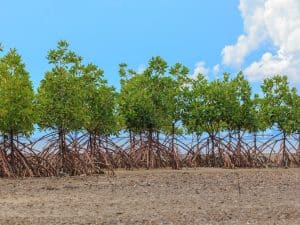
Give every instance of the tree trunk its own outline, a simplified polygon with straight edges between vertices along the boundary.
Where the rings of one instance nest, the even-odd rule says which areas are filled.
[[[15,152],[14,141],[14,131],[12,130],[11,129],[9,135],[10,145],[9,143],[11,154],[10,153],[11,157],[11,164],[13,169],[15,169],[15,154],[14,150]]]
[[[91,156],[94,156],[96,152],[97,144],[97,136],[95,132],[90,132],[89,135],[90,148],[90,152]]]
[[[92,156],[94,152],[93,149],[93,140],[92,133],[89,133],[89,143],[90,147],[89,145],[90,151],[91,156]]]
[[[229,139],[228,144],[228,148],[231,152],[232,144],[232,136],[230,130],[229,132]]]
[[[196,142],[197,150],[195,151],[199,152],[200,148],[200,142],[199,144],[200,140],[200,135],[198,134],[196,134],[196,140],[197,144]]]
[[[196,137],[196,147],[197,145],[196,154],[197,159],[196,162],[196,166],[201,166],[202,162],[201,152],[200,147],[200,136],[197,132]]]
[[[300,159],[300,131],[298,134],[298,146],[297,153],[296,153],[298,157],[299,161]]]
[[[284,167],[286,167],[287,169],[288,165],[288,157],[286,147],[286,134],[287,133],[283,132],[283,139],[282,146],[283,162]]]
[[[153,145],[152,141],[153,143],[152,135],[153,133],[151,129],[150,128],[148,135],[148,142],[147,157],[147,169],[151,168],[150,167],[150,161],[152,161],[152,165],[153,164],[153,160],[150,159],[152,158],[152,154],[151,154],[153,150],[152,147],[153,149]]]
[[[171,132],[172,137],[171,144],[173,159],[173,169],[179,169],[179,165],[178,161],[177,154],[175,147],[175,123],[172,123],[172,134]]]
[[[175,125],[176,124],[172,123],[172,127],[171,136],[172,136],[171,141],[171,147],[173,154],[175,150],[174,142],[175,138]]]
[[[160,148],[158,147],[156,151],[157,157],[157,166],[160,167],[162,166],[162,161]],[[158,144],[159,146],[160,144],[160,134],[158,131],[156,134],[156,140]]]
[[[241,131],[242,130],[238,129],[238,136],[237,151],[237,155],[238,161],[237,163],[240,168],[241,164]]]
[[[213,134],[211,134],[211,138],[212,148],[212,157],[211,166],[214,167],[215,167],[215,159],[216,161],[215,156],[215,135]]]
[[[219,157],[218,158],[218,166],[223,166],[222,163],[223,165],[222,161],[223,155],[222,157],[221,142],[221,133],[219,132],[218,131],[217,136],[218,138],[216,144],[216,149],[217,147]]]
[[[65,137],[66,133],[64,129],[62,128],[60,128],[59,131],[59,148],[61,156],[61,168],[63,173],[67,172],[66,157],[66,144]]]
[[[130,148],[130,152],[134,151],[133,150],[133,140],[132,133],[129,129],[129,134]]]
[[[141,131],[139,134],[139,144],[140,142],[139,149],[142,150],[143,150],[144,146],[142,133]]]
[[[133,147],[132,145],[132,150],[135,150],[136,140],[136,136],[134,132],[132,132],[132,143]]]
[[[255,131],[254,136],[254,156],[256,159],[257,149],[257,134]]]
[[[211,138],[207,138],[207,142],[206,155],[206,166],[210,165],[209,164],[209,154],[210,144],[210,140],[209,139]]]
[[[256,168],[257,164],[257,160],[256,162],[257,158],[257,134],[255,131],[254,136],[254,146],[253,159],[252,160],[254,161],[254,165]]]

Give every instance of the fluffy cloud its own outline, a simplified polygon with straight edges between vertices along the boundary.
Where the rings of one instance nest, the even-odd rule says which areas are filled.
[[[208,76],[208,75],[210,71],[210,69],[206,67],[205,62],[203,61],[199,61],[199,62],[195,64],[195,68],[193,74],[191,74],[191,78],[195,78],[199,75],[197,74],[201,74],[207,76]]]
[[[266,28],[264,22],[264,4],[265,0],[240,0],[240,4],[239,7],[244,23],[245,34],[239,36],[236,44],[234,45],[225,46],[222,52],[223,58],[223,63],[227,65],[231,65],[238,66],[242,64],[246,56],[252,51],[258,48],[261,43],[267,38],[267,33]]]
[[[255,50],[258,49],[263,42],[267,41],[271,43],[277,52],[273,54],[269,52],[264,53],[258,61],[253,62],[244,69],[245,73],[253,82],[275,74],[285,74],[294,82],[300,82],[300,46],[299,42],[300,38],[300,0],[240,0],[239,8],[244,22],[244,26],[245,34],[239,35],[237,42],[233,45],[225,46],[222,52],[223,60],[223,64],[233,66],[239,67],[243,65],[245,57]]]
[[[296,57],[291,54],[282,54],[279,52],[275,55],[270,54],[272,53],[265,53],[261,58],[259,61],[255,61],[244,70],[244,73],[249,77],[250,81],[258,81],[264,78],[277,74],[282,74],[287,75],[292,82],[296,82],[299,83],[300,81],[300,57]]]

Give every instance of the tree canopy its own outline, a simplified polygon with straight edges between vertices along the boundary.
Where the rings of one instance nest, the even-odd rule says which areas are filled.
[[[23,135],[27,135],[31,134],[34,130],[34,124],[36,121],[36,112],[34,108],[34,93],[31,82],[29,77],[29,73],[26,71],[25,66],[20,55],[18,54],[16,49],[10,49],[7,54],[0,58],[0,77],[1,81],[0,86],[0,131],[3,133],[16,135],[19,134]]]
[[[279,130],[287,134],[290,134],[296,131],[299,126],[299,97],[297,94],[296,88],[291,88],[289,84],[286,76],[275,75],[274,77],[265,79],[261,87],[264,94],[264,98],[262,100],[262,107],[266,121],[271,128],[274,125],[278,127]]]
[[[106,80],[104,80],[103,75],[103,71],[95,65],[91,64],[82,67],[83,72],[82,79],[84,91],[84,106],[87,110],[87,119],[85,120],[84,127],[88,132],[95,134],[107,135],[114,134],[118,131],[119,119],[116,110],[116,101],[117,93],[115,92],[115,88],[108,85]]]
[[[153,57],[150,60],[146,69],[141,73],[136,72],[130,69],[126,70],[127,64],[120,64],[121,86],[121,90],[119,100],[120,112],[127,128],[132,131],[136,132],[155,131],[161,131],[170,132],[173,124],[180,120],[182,108],[182,87],[188,73],[188,69],[182,65],[178,63],[169,68],[166,61],[160,57]]]
[[[36,101],[37,110],[39,113],[38,122],[39,128],[61,129],[65,132],[73,130],[77,130],[82,128],[87,116],[87,110],[84,106],[84,92],[83,83],[81,80],[82,73],[81,64],[82,58],[72,51],[68,49],[69,45],[66,41],[59,41],[56,49],[49,50],[47,57],[49,64],[53,65],[53,68],[45,73],[45,77],[42,81],[38,89]]]

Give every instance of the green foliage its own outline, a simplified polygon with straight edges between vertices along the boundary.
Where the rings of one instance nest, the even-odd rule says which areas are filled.
[[[232,105],[232,92],[231,87],[229,84],[229,78],[228,74],[224,74],[223,79],[218,79],[208,82],[206,78],[203,75],[199,74],[196,79],[191,80],[191,86],[186,92],[187,104],[185,109],[183,118],[183,122],[189,133],[195,133],[200,134],[206,132],[210,134],[215,134],[225,128],[228,110],[231,110]]]
[[[150,97],[149,86],[149,78],[145,76],[141,75],[136,75],[130,79],[123,82],[119,98],[119,102],[120,112],[123,118],[125,125],[127,129],[136,132],[142,132],[146,130],[153,129],[158,125],[155,120],[157,116],[154,109],[153,104]]]
[[[180,63],[176,63],[175,65],[171,67],[169,73],[172,77],[172,81],[167,81],[169,84],[168,92],[169,92],[168,96],[170,100],[168,101],[170,105],[169,106],[168,108],[170,112],[168,113],[172,116],[171,119],[175,123],[182,119],[182,115],[185,104],[185,94],[187,86],[190,82],[190,80],[188,76],[189,72],[188,68]]]
[[[196,79],[190,80],[190,84],[184,89],[185,106],[184,106],[182,118],[183,124],[187,130],[188,133],[192,133],[194,132],[198,134],[199,134],[203,133],[205,129],[203,121],[205,120],[204,116],[205,104],[206,99],[205,98],[205,94],[207,91],[208,86],[208,82],[205,77],[201,74],[199,74]]]
[[[53,66],[51,70],[46,72],[45,77],[41,82],[37,92],[36,102],[37,112],[39,113],[38,124],[41,128],[61,129],[65,132],[81,129],[84,123],[87,119],[87,111],[85,107],[83,107],[84,103],[84,92],[83,83],[81,79],[82,72],[81,63],[82,58],[78,56],[72,51],[68,49],[68,43],[64,41],[60,41],[58,44],[57,49],[53,49],[49,51],[47,59]]]
[[[231,79],[229,78],[229,74],[224,74],[222,79],[216,79],[210,82],[207,81],[203,75],[199,74],[196,79],[191,80],[191,84],[189,88],[186,88],[185,94],[187,103],[184,109],[183,123],[189,133],[195,133],[200,134],[204,132],[211,134],[226,130],[229,131],[243,131],[256,132],[265,130],[268,126],[264,119],[261,106],[263,100],[258,97],[258,95],[254,95],[254,98],[251,98],[252,94],[250,85],[241,72]]]
[[[299,97],[297,94],[296,88],[290,88],[288,81],[286,76],[275,75],[274,77],[265,79],[261,87],[264,94],[264,97],[262,101],[262,107],[267,124],[271,127],[274,125],[278,127],[281,131],[287,134],[290,134],[296,131],[299,127]]]
[[[33,132],[33,125],[35,121],[35,115],[33,103],[34,99],[34,94],[31,82],[29,78],[29,73],[25,70],[25,65],[22,61],[21,56],[17,53],[16,49],[10,49],[9,52],[0,59],[0,77],[1,81],[0,86],[0,131],[3,133],[11,133],[15,134],[28,135]]]
[[[254,119],[255,115],[253,109],[253,105],[254,103],[251,98],[251,88],[249,83],[243,76],[242,72],[240,72],[230,81],[227,82],[227,87],[225,92],[225,96],[227,97],[225,101],[226,105],[226,112],[224,112],[224,115],[228,130],[251,130],[255,122]]]
[[[93,64],[90,64],[82,67],[83,73],[82,79],[83,85],[85,92],[84,106],[87,110],[87,115],[88,117],[85,123],[84,127],[89,133],[107,135],[116,134],[118,130],[118,118],[116,114],[116,99],[117,95],[113,87],[108,86],[107,82],[103,78],[103,71]]]
[[[120,111],[127,129],[135,132],[156,131],[163,131],[167,133],[171,132],[172,126],[174,124],[180,119],[180,115],[182,110],[180,100],[180,94],[182,90],[182,85],[188,72],[188,69],[180,64],[176,64],[168,70],[168,64],[160,57],[153,57],[149,62],[147,67],[143,73],[139,74],[131,69],[127,70],[127,64],[120,64],[121,86],[121,92],[119,98]]]
[[[252,103],[250,110],[250,112],[251,124],[249,124],[250,126],[246,129],[250,132],[252,132],[256,133],[261,131],[265,131],[268,127],[268,124],[265,118],[264,117],[264,113],[262,107],[263,99],[258,96],[258,94],[256,94],[255,93],[254,98],[251,99]]]

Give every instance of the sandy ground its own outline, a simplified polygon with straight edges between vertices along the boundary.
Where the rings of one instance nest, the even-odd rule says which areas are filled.
[[[198,169],[185,169],[177,171],[169,170],[161,170],[117,171],[115,177],[105,175],[99,176],[88,176],[53,178],[0,179],[0,224],[6,225],[15,224],[125,224],[237,224],[300,224],[300,169],[247,169],[235,170],[200,168]]]

